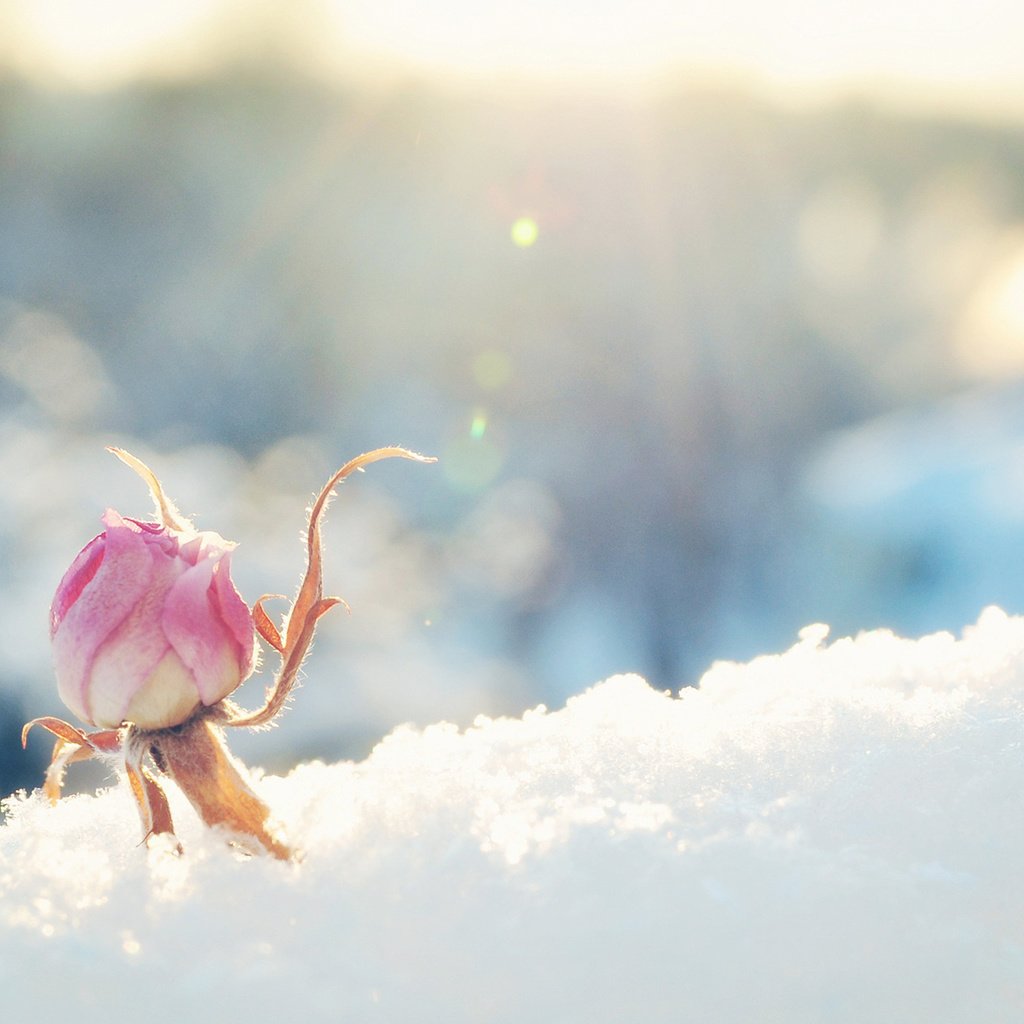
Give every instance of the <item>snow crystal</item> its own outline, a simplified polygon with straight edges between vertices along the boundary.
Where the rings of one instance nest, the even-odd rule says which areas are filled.
[[[176,793],[171,797],[186,855],[139,847],[134,808],[123,785],[48,807],[38,793],[11,799],[0,835],[0,999],[9,1020],[190,1020],[414,1022],[759,1022],[1017,1022],[1024,1011],[1024,772],[1024,620],[990,609],[959,638],[940,633],[913,642],[882,631],[828,643],[825,626],[808,627],[791,650],[744,664],[720,663],[679,696],[657,692],[635,675],[610,678],[553,711],[537,707],[518,720],[478,718],[465,732],[444,724],[395,730],[361,763],[305,764],[284,778],[263,777],[259,786],[304,857],[298,865],[242,856],[201,827]]]

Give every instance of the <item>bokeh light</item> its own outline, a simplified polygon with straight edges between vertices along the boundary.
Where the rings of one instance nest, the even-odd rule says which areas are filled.
[[[537,223],[532,217],[524,216],[516,219],[511,228],[511,237],[514,244],[521,248],[528,248],[535,244],[539,235],[539,228]]]
[[[1024,230],[1018,232],[1015,242],[985,275],[969,299],[958,329],[957,354],[962,365],[971,373],[983,378],[1012,378],[1024,374]]]
[[[477,410],[473,416],[470,427],[470,437],[474,440],[481,440],[484,436],[487,426],[487,416],[485,411],[481,410]]]
[[[856,289],[877,264],[877,251],[883,240],[884,214],[881,200],[875,187],[869,180],[852,178],[843,178],[828,181],[813,194],[801,211],[798,223],[798,242],[801,261],[814,284],[828,290],[841,291]]]

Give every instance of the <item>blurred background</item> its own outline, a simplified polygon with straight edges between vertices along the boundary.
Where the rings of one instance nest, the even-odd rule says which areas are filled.
[[[436,467],[385,462],[345,484],[327,525],[326,587],[353,606],[324,619],[303,687],[281,728],[236,744],[248,761],[282,771],[301,758],[361,757],[393,726],[552,706],[616,671],[640,671],[659,689],[694,684],[713,661],[785,649],[805,623],[827,621],[839,635],[882,626],[912,635],[969,624],[987,603],[1024,612],[1024,8],[1007,0],[843,4],[600,0],[505,4],[219,0],[0,0],[0,792],[37,784],[48,744],[36,737],[23,754],[16,733],[26,717],[62,713],[50,668],[46,613],[56,583],[108,505],[139,517],[151,508],[141,483],[102,449],[116,442],[149,461],[184,512],[239,543],[233,574],[244,596],[293,591],[301,574],[305,507],[323,480],[350,455],[394,443],[439,456]],[[263,684],[255,678],[237,696],[255,707]]]

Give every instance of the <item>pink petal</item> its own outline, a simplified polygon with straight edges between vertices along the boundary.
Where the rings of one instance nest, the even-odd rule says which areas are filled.
[[[238,545],[234,542],[226,540],[214,531],[200,531],[181,543],[178,554],[192,566],[206,559],[212,559],[216,561],[232,551]]]
[[[112,631],[122,623],[148,588],[153,571],[153,565],[144,536],[109,508],[103,517],[105,527],[102,561],[96,566],[94,575],[83,583],[76,600],[69,597],[78,588],[66,575],[60,586],[55,603],[58,612],[53,639],[54,661],[60,698],[82,721],[91,722],[86,685],[96,652]],[[88,557],[83,564],[77,558],[72,568],[93,565]]]
[[[92,539],[79,553],[66,572],[58,587],[51,605],[50,616],[50,633],[51,639],[70,608],[77,600],[86,586],[95,575],[103,559],[105,550],[105,534],[100,534]]]
[[[230,576],[230,554],[225,554],[219,561],[213,575],[213,588],[211,593],[220,616],[238,645],[241,680],[247,678],[251,672],[254,665],[256,647],[254,622],[249,608],[235,587]]]
[[[184,570],[169,592],[163,607],[162,622],[163,632],[181,660],[192,671],[201,699],[206,706],[216,703],[235,689],[241,680],[237,642],[220,616],[210,593],[217,562],[216,558],[207,558]]]
[[[99,725],[113,728],[123,720],[131,703],[171,647],[161,627],[162,611],[169,594],[181,573],[182,565],[177,559],[166,556],[158,545],[146,545],[145,550],[151,566],[146,589],[139,597],[129,614],[105,639],[93,659],[86,688],[86,699],[90,713]]]

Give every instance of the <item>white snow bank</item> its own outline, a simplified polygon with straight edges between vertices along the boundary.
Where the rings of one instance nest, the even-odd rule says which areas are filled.
[[[306,855],[300,866],[234,854],[178,801],[173,805],[186,856],[139,848],[135,813],[124,786],[47,807],[39,794],[11,802],[0,836],[0,1007],[6,1020],[283,1022],[662,1022],[1018,1022],[1024,1009],[1024,621],[991,609],[958,640],[944,633],[911,642],[880,631],[826,645],[824,627],[809,627],[790,651],[745,665],[719,664],[677,700],[632,676],[612,678],[554,712],[530,711],[520,720],[480,720],[464,734],[446,725],[392,733],[363,764],[310,764],[262,783],[263,792]]]

